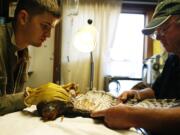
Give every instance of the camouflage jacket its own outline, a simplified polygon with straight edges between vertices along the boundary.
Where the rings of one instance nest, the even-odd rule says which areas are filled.
[[[23,101],[23,91],[24,83],[26,82],[27,78],[27,72],[29,60],[28,49],[26,48],[22,50],[19,50],[15,45],[14,34],[12,26],[12,23],[6,23],[8,24],[0,25],[0,111],[0,115],[10,112],[16,111],[25,107]],[[2,78],[7,78],[6,81],[2,80],[1,79]],[[2,96],[6,93],[7,94],[6,96]]]

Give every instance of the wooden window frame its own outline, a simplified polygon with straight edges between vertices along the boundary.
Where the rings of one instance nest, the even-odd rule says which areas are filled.
[[[55,30],[54,45],[54,54],[53,69],[53,82],[57,84],[60,84],[61,82],[61,57],[62,41],[62,22],[61,20],[59,24],[57,24],[56,28],[55,26]],[[58,3],[58,4],[62,6],[60,7],[61,11],[60,12],[62,13],[62,7],[63,9],[61,2],[63,2],[59,0]],[[61,16],[60,19],[62,16],[61,14]]]

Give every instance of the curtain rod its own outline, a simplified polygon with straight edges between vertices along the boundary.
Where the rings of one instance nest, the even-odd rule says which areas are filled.
[[[148,1],[150,2],[146,1],[132,1],[128,0],[127,2],[127,0],[123,0],[122,3],[125,4],[135,4],[148,5],[156,5],[158,3],[156,2],[152,2]]]

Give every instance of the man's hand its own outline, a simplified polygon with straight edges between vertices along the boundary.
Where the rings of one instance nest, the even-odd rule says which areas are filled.
[[[149,98],[155,98],[155,94],[153,89],[149,87],[150,88],[146,88],[139,90],[135,90],[131,89],[133,90],[124,91],[118,98],[119,101],[124,103],[125,102],[128,100],[134,98],[132,99],[137,99],[138,101],[143,100]]]
[[[129,115],[128,115],[129,113],[128,112],[131,107],[121,104],[118,105],[105,110],[98,111],[91,113],[91,117],[97,118],[100,117],[104,117],[104,121],[107,126],[114,129],[127,129],[134,126],[129,119]]]
[[[119,101],[124,103],[125,102],[130,99],[137,99],[138,101],[141,100],[140,94],[138,90],[127,90],[129,91],[124,91],[118,98]]]

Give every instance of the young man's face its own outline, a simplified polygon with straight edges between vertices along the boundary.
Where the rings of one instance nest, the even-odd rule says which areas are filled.
[[[24,33],[26,34],[26,38],[29,44],[36,47],[40,47],[45,40],[49,37],[50,37],[51,33],[51,28],[53,28],[58,20],[59,19],[55,17],[49,13],[45,13],[43,14],[37,15],[32,17],[25,23],[24,28]]]

